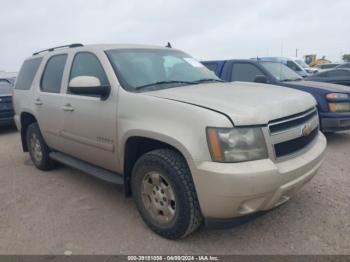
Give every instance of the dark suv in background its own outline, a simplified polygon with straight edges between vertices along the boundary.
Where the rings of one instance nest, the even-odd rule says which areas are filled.
[[[14,112],[12,104],[13,90],[14,82],[14,78],[0,78],[0,127],[14,124]]]
[[[346,130],[350,130],[350,88],[346,86],[338,85],[330,83],[326,83],[310,81],[306,81],[292,70],[281,63],[269,61],[262,61],[258,59],[243,59],[239,60],[234,60],[206,61],[201,62],[223,80],[231,82],[235,81],[246,82],[252,82],[265,83],[299,90],[307,92],[314,96],[318,104],[319,113],[321,128],[322,132],[332,132]],[[301,101],[294,101],[298,103]]]

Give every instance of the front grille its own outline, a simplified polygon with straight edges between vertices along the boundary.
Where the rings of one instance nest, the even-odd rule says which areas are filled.
[[[281,120],[277,122],[274,124],[270,125],[270,132],[273,133],[274,133],[288,129],[299,125],[305,123],[312,118],[317,115],[317,110],[310,110],[300,115],[299,114],[300,118],[297,114],[295,119],[293,119],[293,116],[288,118],[285,120]]]
[[[271,140],[275,154],[276,158],[286,157],[286,156],[295,154],[305,148],[313,142],[317,136],[319,131],[319,125],[317,109],[315,108],[309,110],[302,113],[285,118],[279,119],[272,122],[268,125]]]
[[[283,157],[301,150],[305,147],[309,145],[316,137],[318,134],[318,130],[316,127],[308,136],[304,136],[291,140],[274,145],[276,157]]]
[[[12,103],[12,97],[11,96],[3,97],[0,96],[0,103]]]
[[[12,97],[0,97],[0,118],[8,118],[13,117],[14,113],[12,103]]]

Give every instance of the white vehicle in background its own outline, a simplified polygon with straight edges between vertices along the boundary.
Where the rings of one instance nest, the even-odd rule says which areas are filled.
[[[316,68],[319,72],[332,69],[341,65],[340,63],[329,63],[327,64],[320,64],[315,66],[314,68]]]
[[[295,58],[281,57],[259,57],[259,60],[266,61],[279,62],[285,65],[294,71],[301,76],[304,77],[310,76],[312,74],[307,71],[298,63],[297,63]],[[298,58],[297,60],[299,60]]]
[[[300,58],[294,58],[294,62],[298,64],[300,66],[308,73],[312,75],[313,74],[317,73],[319,70],[316,68],[311,67],[307,64],[306,64],[304,60]]]

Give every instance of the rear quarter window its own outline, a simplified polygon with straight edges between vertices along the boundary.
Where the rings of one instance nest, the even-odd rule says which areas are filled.
[[[26,60],[23,64],[20,70],[16,83],[15,89],[22,90],[28,90],[30,89],[35,76],[42,60],[42,58],[36,58],[34,59]]]
[[[55,55],[49,58],[42,76],[41,85],[41,91],[43,92],[54,93],[59,93],[61,88],[62,80],[63,75],[67,58],[67,54],[61,54],[59,55]]]

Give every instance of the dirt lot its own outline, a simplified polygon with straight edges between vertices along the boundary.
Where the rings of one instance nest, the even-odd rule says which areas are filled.
[[[202,230],[183,240],[175,242],[162,239],[149,231],[140,219],[132,199],[124,199],[122,189],[95,179],[78,171],[62,166],[56,170],[47,173],[39,171],[33,167],[27,154],[21,152],[20,139],[15,129],[1,129],[0,134],[0,254],[63,254],[68,251],[77,254],[198,254],[350,254],[350,133],[341,133],[328,136],[329,145],[325,162],[318,175],[293,199],[287,204],[249,223],[229,230],[217,231]]]

